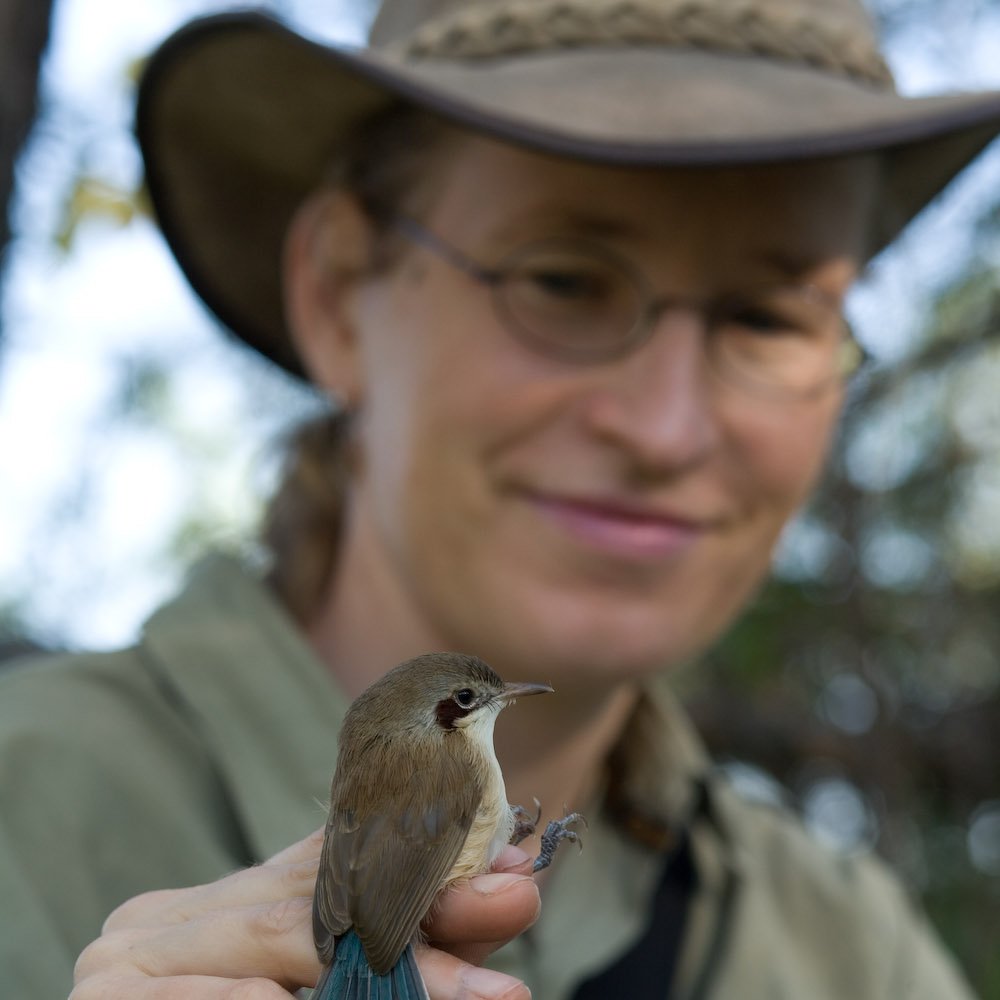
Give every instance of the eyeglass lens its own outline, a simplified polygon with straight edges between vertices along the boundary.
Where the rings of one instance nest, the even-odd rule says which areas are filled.
[[[511,325],[540,349],[556,356],[585,361],[614,358],[644,338],[662,313],[671,308],[697,308],[707,326],[709,350],[721,370],[758,384],[807,393],[842,373],[846,328],[837,304],[810,285],[771,286],[745,295],[723,297],[704,304],[683,300],[653,300],[639,276],[610,250],[573,242],[555,241],[523,248],[496,271],[494,286],[498,308]]]

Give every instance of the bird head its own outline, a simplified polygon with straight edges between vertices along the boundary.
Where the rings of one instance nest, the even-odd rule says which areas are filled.
[[[549,692],[553,690],[549,684],[527,683],[505,683],[491,667],[478,657],[465,654],[442,652],[421,655],[404,662],[390,671],[361,694],[352,706],[349,715],[363,711],[368,719],[379,719],[390,729],[417,729],[444,735],[460,731],[492,733],[493,724],[500,711],[519,697]]]

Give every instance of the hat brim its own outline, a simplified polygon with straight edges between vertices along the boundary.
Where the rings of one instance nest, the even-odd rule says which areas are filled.
[[[295,375],[302,372],[286,332],[281,287],[281,250],[290,217],[305,196],[319,184],[341,137],[366,117],[402,98],[470,128],[537,150],[598,163],[639,166],[725,166],[882,152],[884,183],[869,254],[875,254],[1000,131],[1000,91],[910,99],[821,70],[767,59],[698,50],[647,48],[578,48],[465,62],[406,62],[385,52],[347,50],[310,41],[263,14],[222,14],[192,22],[165,42],[148,63],[138,93],[137,128],[151,201],[165,236],[193,288],[224,324],[251,346]]]

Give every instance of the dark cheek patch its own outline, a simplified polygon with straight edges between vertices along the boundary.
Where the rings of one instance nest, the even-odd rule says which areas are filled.
[[[471,709],[465,709],[460,706],[451,698],[441,700],[437,705],[435,712],[438,724],[445,730],[453,730],[457,719],[464,717],[470,713]]]

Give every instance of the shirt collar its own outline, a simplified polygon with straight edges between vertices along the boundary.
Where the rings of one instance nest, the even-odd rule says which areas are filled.
[[[691,722],[668,688],[664,678],[659,676],[646,684],[630,720],[609,758],[606,806],[617,824],[635,840],[655,850],[666,851],[676,845],[680,832],[689,826],[698,815],[707,813],[714,777],[710,759]]]

